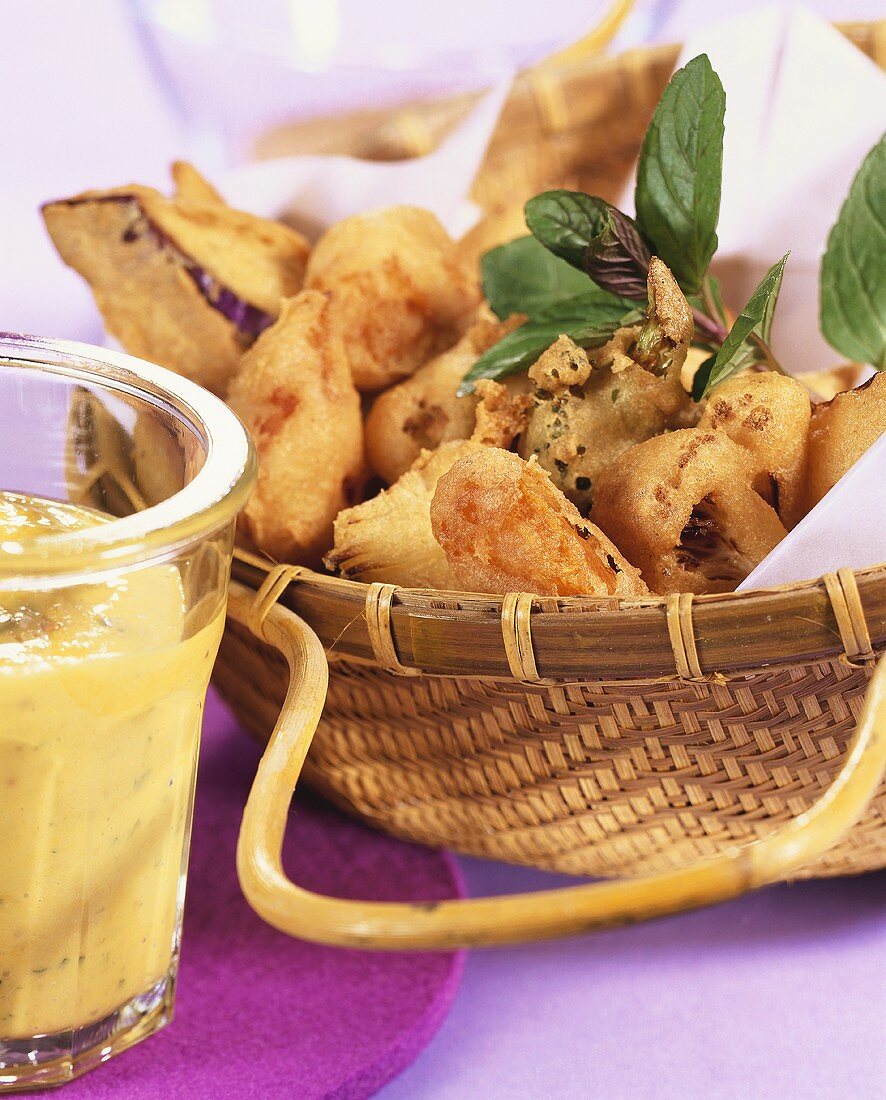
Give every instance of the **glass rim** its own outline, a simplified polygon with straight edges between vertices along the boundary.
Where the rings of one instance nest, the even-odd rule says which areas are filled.
[[[165,368],[130,355],[86,343],[0,331],[0,366],[44,369],[53,374],[127,394],[154,406],[171,406],[203,440],[206,448],[205,461],[192,480],[169,498],[140,511],[80,530],[38,535],[25,540],[0,540],[0,576],[52,575],[98,569],[117,568],[147,561],[165,552],[203,538],[236,516],[251,493],[256,473],[256,458],[252,441],[237,415],[219,398],[192,381]]]

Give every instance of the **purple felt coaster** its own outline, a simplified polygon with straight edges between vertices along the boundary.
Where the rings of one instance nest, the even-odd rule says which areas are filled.
[[[91,1100],[150,1100],[170,1096],[194,1100],[240,1098],[355,1099],[369,1097],[413,1060],[439,1027],[457,991],[463,959],[461,954],[372,953],[320,947],[293,940],[263,924],[243,900],[236,878],[234,856],[240,816],[259,753],[219,702],[210,695],[204,730],[175,1021],[167,1029],[65,1088],[63,1095]],[[286,870],[302,885],[337,896],[395,900],[438,900],[463,894],[459,873],[450,857],[377,834],[308,796],[299,796],[297,813],[287,833]]]

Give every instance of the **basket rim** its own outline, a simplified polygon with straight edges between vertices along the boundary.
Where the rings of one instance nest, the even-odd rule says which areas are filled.
[[[315,629],[329,656],[366,662],[400,672],[511,679],[517,674],[506,650],[506,596],[363,583],[295,566],[277,598]],[[744,592],[681,596],[688,626],[684,636],[697,655],[696,671],[705,677],[746,673],[752,669],[776,665],[806,665],[860,655],[850,645],[834,607],[833,585],[821,577]],[[670,626],[676,598],[652,596],[629,600],[591,596],[545,597],[525,595],[531,619],[530,647],[539,678],[562,681],[598,679],[641,680],[687,675],[676,656]],[[886,562],[862,569],[840,571],[857,591],[861,615],[874,651],[886,646]],[[235,553],[233,577],[256,591],[277,563],[239,548]],[[370,630],[366,610],[382,594],[389,612],[384,619],[385,646],[379,646],[378,633]]]

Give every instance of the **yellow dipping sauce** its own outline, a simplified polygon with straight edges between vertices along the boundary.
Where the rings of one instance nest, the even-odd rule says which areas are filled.
[[[107,582],[41,592],[0,592],[0,1040],[49,1034],[97,1022],[165,977],[176,954],[203,701],[224,622],[221,615],[185,641],[185,596],[177,568],[154,565]],[[0,542],[92,526],[107,520],[89,509],[0,492]]]

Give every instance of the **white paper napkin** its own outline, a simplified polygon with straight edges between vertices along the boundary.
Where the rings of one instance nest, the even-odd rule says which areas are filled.
[[[723,280],[726,303],[740,310],[772,263],[790,250],[773,330],[773,347],[784,364],[792,373],[832,368],[841,358],[818,333],[818,272],[827,237],[859,165],[886,128],[886,76],[836,29],[806,8],[763,7],[704,30],[685,43],[679,65],[704,51],[724,84],[727,100],[721,212],[718,233],[720,243],[713,270]]]

